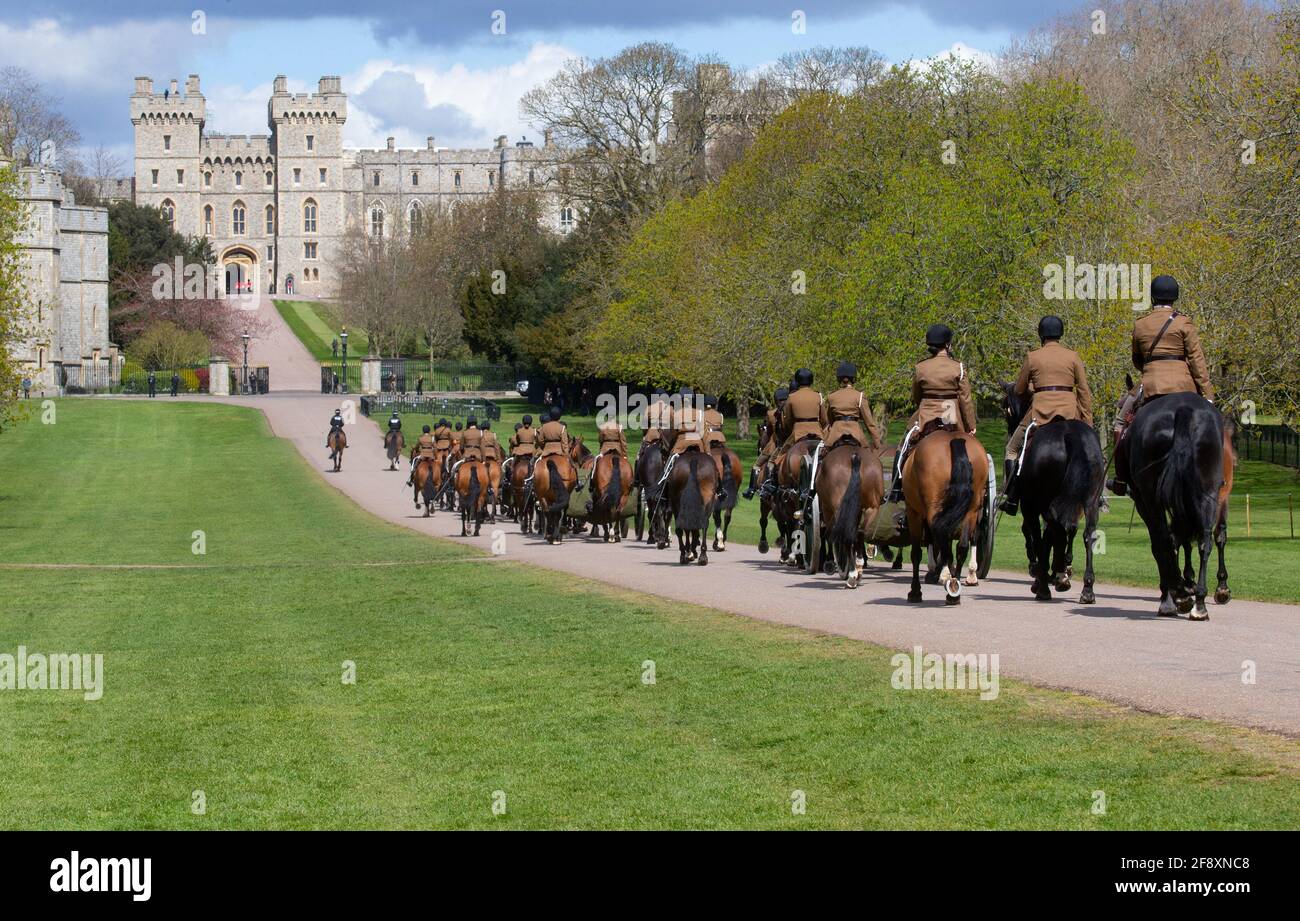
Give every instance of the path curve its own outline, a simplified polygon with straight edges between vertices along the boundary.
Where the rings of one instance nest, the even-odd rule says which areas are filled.
[[[925,603],[913,606],[905,601],[911,571],[890,572],[884,564],[871,565],[861,587],[849,592],[830,576],[810,577],[779,564],[776,554],[761,555],[754,546],[734,544],[724,553],[711,553],[708,567],[678,565],[675,548],[661,552],[631,539],[617,546],[578,536],[555,548],[507,523],[495,526],[507,534],[506,557],[630,589],[750,617],[858,639],[905,651],[921,645],[926,653],[999,654],[1002,674],[1038,685],[1079,691],[1145,710],[1208,718],[1300,737],[1300,605],[1237,601],[1211,608],[1211,620],[1201,623],[1156,617],[1157,591],[1097,583],[1097,605],[1078,605],[1079,581],[1069,593],[1048,604],[1034,601],[1023,574],[994,571],[979,587],[967,589],[961,606],[945,607],[940,586],[924,586]],[[341,473],[328,472],[324,435],[338,396],[279,392],[260,397],[231,397],[228,402],[262,409],[276,435],[290,440],[327,482],[378,517],[436,537],[459,540],[459,517],[443,511],[426,520],[414,511],[404,472],[388,472],[378,425],[362,416],[348,427],[349,446]],[[465,541],[488,551],[493,526],[485,525],[481,537]],[[1256,683],[1242,682],[1247,663],[1254,663]]]

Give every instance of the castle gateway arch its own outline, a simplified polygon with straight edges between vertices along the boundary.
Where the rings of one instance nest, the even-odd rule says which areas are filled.
[[[224,279],[224,293],[228,296],[257,294],[257,254],[251,247],[236,244],[222,252],[219,261]]]

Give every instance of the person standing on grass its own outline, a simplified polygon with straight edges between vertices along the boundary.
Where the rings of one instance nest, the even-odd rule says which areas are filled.
[[[423,375],[419,375],[417,379],[416,394],[417,398],[421,398],[423,389],[424,381]]]

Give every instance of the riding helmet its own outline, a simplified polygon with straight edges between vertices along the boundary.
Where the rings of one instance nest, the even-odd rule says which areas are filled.
[[[779,403],[787,400],[790,392],[787,387],[778,387],[774,394],[775,401]]]
[[[558,405],[554,405],[550,407],[549,414],[550,421],[559,421],[561,417],[561,411]]]
[[[795,373],[794,379],[796,388],[800,387],[811,386],[814,379],[813,372],[807,368],[800,368]]]
[[[1179,286],[1176,280],[1170,275],[1160,275],[1152,280],[1150,292],[1152,303],[1173,303],[1179,298]]]
[[[533,421],[531,415],[526,414],[522,417],[522,421],[521,425],[531,425]]]
[[[457,421],[455,425],[455,430],[457,431],[461,431],[462,429],[462,423],[458,421]]]
[[[467,417],[466,423],[466,427],[477,427],[477,420],[475,415],[471,415]]]
[[[423,433],[430,433],[431,429],[429,425],[425,424],[422,429]]]
[[[1064,331],[1064,325],[1063,321],[1060,317],[1053,315],[1048,315],[1041,318],[1038,327],[1038,335],[1040,339],[1044,341],[1053,339],[1058,340],[1063,337]]]
[[[856,367],[852,362],[844,361],[838,365],[836,373],[836,379],[842,379],[847,378],[851,380],[855,380],[857,371]]]
[[[485,419],[480,427],[485,431],[490,430],[490,420]]]
[[[942,348],[947,346],[951,343],[953,334],[951,328],[945,324],[937,323],[929,326],[926,333],[926,343],[928,347],[935,348]]]
[[[706,395],[704,398],[704,404],[706,408],[716,408],[718,404],[718,397],[715,395]]]

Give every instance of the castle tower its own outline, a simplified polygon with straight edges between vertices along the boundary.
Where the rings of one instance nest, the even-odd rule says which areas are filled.
[[[268,106],[268,123],[272,133],[272,149],[276,159],[276,205],[280,220],[275,271],[277,292],[288,293],[291,280],[293,294],[322,295],[333,293],[336,287],[337,250],[347,221],[345,169],[342,129],[347,117],[347,99],[341,88],[341,77],[321,76],[316,94],[289,94],[285,76],[276,76]]]
[[[130,102],[131,119],[135,130],[135,150],[136,204],[157,207],[168,206],[173,215],[173,226],[178,232],[188,235],[200,235],[200,188],[199,162],[201,141],[205,118],[205,100],[200,90],[198,75],[189,75],[183,96],[175,79],[163,92],[154,92],[152,78],[137,76]]]

